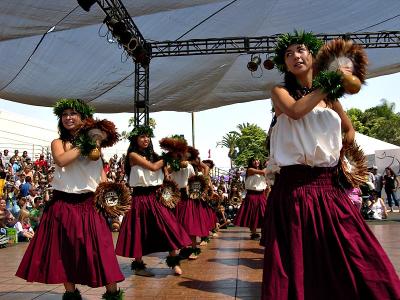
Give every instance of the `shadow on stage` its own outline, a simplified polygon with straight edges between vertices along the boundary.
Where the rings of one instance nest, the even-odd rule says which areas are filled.
[[[264,254],[264,248],[230,248],[226,247],[228,248],[208,248],[206,249],[214,250],[220,252],[231,252],[229,253],[236,252],[251,252],[257,254]]]
[[[186,288],[208,292],[213,293],[220,293],[229,296],[237,298],[244,295],[248,299],[258,299],[260,296],[261,286],[261,282],[252,282],[240,280],[236,280],[236,278],[231,278],[220,280],[207,281],[195,280],[191,278],[184,278],[188,281],[180,282],[179,285]]]
[[[213,262],[222,264],[230,266],[233,266],[242,265],[252,269],[262,269],[263,267],[263,259],[261,258],[236,258],[232,259],[228,258],[213,258],[206,261],[211,262]]]

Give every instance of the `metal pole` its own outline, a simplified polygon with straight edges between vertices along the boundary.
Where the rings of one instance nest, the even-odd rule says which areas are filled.
[[[194,112],[191,112],[192,128],[192,145],[194,149],[195,147],[195,127]]]

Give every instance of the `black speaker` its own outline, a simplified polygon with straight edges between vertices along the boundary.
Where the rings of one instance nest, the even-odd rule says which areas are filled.
[[[78,0],[78,3],[81,8],[88,12],[89,11],[91,6],[95,3],[96,3],[96,0]]]

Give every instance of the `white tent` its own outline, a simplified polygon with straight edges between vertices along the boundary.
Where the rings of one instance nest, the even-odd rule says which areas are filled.
[[[400,147],[368,136],[356,132],[355,139],[356,142],[360,147],[362,149],[368,160],[368,166],[371,167],[377,164],[379,172],[383,172],[384,168],[388,166],[390,163],[388,159],[386,159],[386,155],[390,153],[394,155],[394,157],[398,157],[400,160]]]
[[[364,135],[360,133],[356,132],[355,139],[356,143],[360,146],[363,151],[365,155],[375,155],[376,151],[383,150],[385,150],[400,149],[400,147],[396,145],[385,142],[368,136]]]
[[[134,68],[132,61],[126,60],[117,44],[110,44],[104,36],[106,29],[100,26],[105,16],[96,3],[88,13],[79,7],[76,0],[0,0],[0,98],[36,105],[51,106],[59,97],[71,97],[82,98],[95,106],[98,112],[133,112]],[[316,33],[336,33],[399,30],[400,0],[313,1],[281,0],[248,0],[244,1],[202,0],[172,0],[168,1],[154,0],[122,0],[146,40],[151,41],[175,40],[181,36],[181,40],[204,38],[240,36],[264,36],[301,29],[310,30]],[[246,66],[251,56],[235,54],[154,58],[150,66],[150,111],[198,111],[230,104],[269,98],[270,87],[281,81],[282,77],[276,69],[269,71],[264,70],[260,77],[252,77]],[[400,48],[385,49],[367,49],[370,62],[368,78],[400,72]]]

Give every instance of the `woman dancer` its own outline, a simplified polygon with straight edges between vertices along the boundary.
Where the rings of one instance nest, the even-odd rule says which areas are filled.
[[[148,126],[143,125],[137,127],[131,132],[130,143],[127,153],[125,165],[125,171],[128,176],[129,184],[133,189],[131,210],[125,214],[121,226],[116,248],[117,255],[134,258],[132,265],[132,269],[136,275],[145,276],[154,276],[154,274],[146,269],[143,261],[142,256],[151,253],[169,251],[169,255],[167,258],[167,265],[173,269],[176,275],[181,275],[182,273],[179,262],[180,258],[177,255],[176,251],[192,243],[189,237],[182,227],[177,221],[172,211],[163,205],[156,198],[156,192],[163,183],[164,176],[163,171],[164,161],[157,156],[153,149],[151,138],[153,135],[152,129]]]
[[[80,150],[74,146],[74,138],[83,124],[84,119],[92,117],[94,110],[82,101],[74,99],[62,99],[56,103],[54,111],[59,119],[58,126],[60,137],[51,143],[52,155],[56,164],[53,182],[53,200],[49,202],[42,216],[40,225],[25,254],[17,271],[16,275],[31,282],[33,281],[50,284],[63,283],[66,290],[62,299],[82,299],[79,290],[75,288],[76,283],[93,287],[107,286],[103,299],[123,299],[122,291],[117,290],[117,282],[123,281],[124,277],[121,272],[114,251],[112,236],[104,217],[96,211],[93,202],[94,192],[101,181],[106,180],[101,160],[92,161],[82,156]]]
[[[189,235],[191,239],[192,249],[181,251],[181,256],[185,259],[189,253],[188,259],[196,260],[201,251],[197,246],[197,237],[208,237],[210,229],[212,229],[207,210],[203,200],[199,199],[191,199],[189,196],[186,188],[181,185],[181,199],[176,208],[176,215],[178,220]],[[185,174],[185,180],[178,180],[188,185],[189,178],[195,175],[208,175],[208,167],[200,161],[198,150],[192,147],[189,147],[188,154],[189,155],[188,160],[190,162],[188,166],[188,171],[171,175],[172,178],[177,178]]]
[[[267,169],[261,167],[259,160],[254,158],[249,159],[245,182],[246,195],[233,222],[236,226],[245,227],[249,227],[251,233],[250,238],[253,240],[259,240],[260,235],[256,232],[257,228],[261,228],[264,218],[265,209],[267,201],[265,192],[266,186],[267,188],[266,179]]]
[[[322,43],[310,33],[296,33],[286,34],[279,38],[275,52],[275,63],[285,76],[285,84],[276,86],[270,91],[277,119],[272,129],[271,144],[271,164],[279,166],[280,170],[268,199],[262,243],[266,246],[262,288],[262,299],[274,299],[400,299],[400,281],[389,259],[357,209],[336,182],[336,175],[342,142],[342,132],[344,136],[343,143],[352,143],[354,136],[354,130],[339,101],[327,101],[331,95],[330,87],[312,90],[313,70],[313,57]]]

